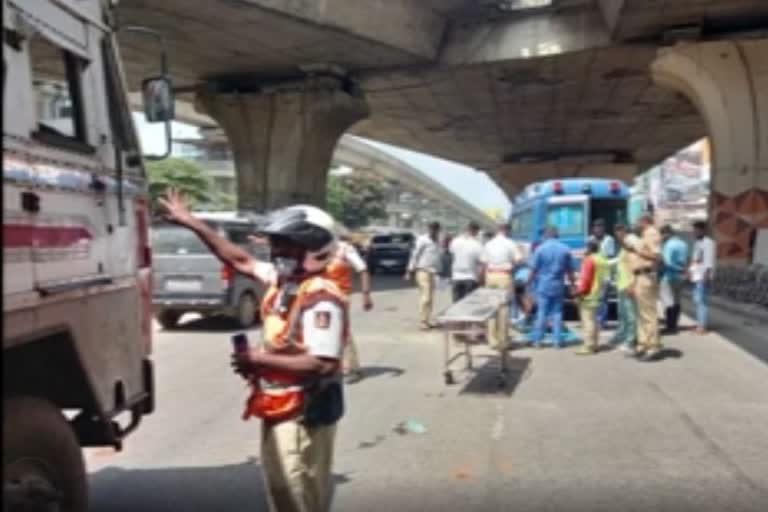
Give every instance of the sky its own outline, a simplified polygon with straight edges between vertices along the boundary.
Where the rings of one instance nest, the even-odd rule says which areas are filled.
[[[486,174],[475,169],[455,162],[441,159],[422,153],[366,139],[361,139],[377,148],[403,161],[444,186],[465,200],[481,209],[500,209],[502,214],[506,216],[510,206],[508,198],[501,190]],[[165,148],[164,124],[150,124],[145,122],[143,113],[134,113],[134,119],[142,141],[143,151],[147,154],[162,154]],[[172,133],[174,138],[199,138],[197,127],[182,123],[172,122]]]

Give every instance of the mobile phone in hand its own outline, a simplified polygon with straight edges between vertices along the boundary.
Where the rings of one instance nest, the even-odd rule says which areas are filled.
[[[249,351],[249,342],[246,333],[238,333],[233,335],[231,339],[235,353],[243,353]]]

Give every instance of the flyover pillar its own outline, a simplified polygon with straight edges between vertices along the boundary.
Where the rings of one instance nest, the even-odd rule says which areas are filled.
[[[225,132],[233,149],[238,189],[238,209],[248,211],[264,211],[291,204],[303,203],[324,206],[326,197],[326,180],[333,152],[339,138],[354,123],[369,116],[368,106],[362,97],[344,85],[341,79],[333,77],[313,77],[296,84],[264,89],[257,92],[199,93],[196,99],[196,107],[216,120]]]
[[[768,39],[681,44],[661,51],[650,67],[656,83],[676,90],[687,96],[698,108],[707,125],[712,145],[710,216],[720,260],[735,263],[749,263],[751,240],[757,230],[768,227],[768,57]]]

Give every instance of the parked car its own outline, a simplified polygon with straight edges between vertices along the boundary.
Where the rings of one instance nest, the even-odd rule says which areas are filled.
[[[369,268],[372,273],[379,272],[404,272],[407,266],[410,256],[410,254],[415,242],[415,236],[410,233],[404,232],[402,233],[378,234],[372,237],[367,249],[367,263]]]
[[[262,284],[238,273],[218,260],[193,232],[185,228],[166,223],[153,225],[152,238],[154,258],[154,279],[153,304],[156,318],[165,329],[174,329],[183,313],[196,312],[207,316],[220,314],[231,317],[243,328],[250,326],[258,319],[258,308],[265,290]],[[257,219],[238,218],[235,214],[209,213],[197,215],[229,240],[247,250],[258,259],[269,259],[268,245],[255,243],[248,238],[256,229]]]

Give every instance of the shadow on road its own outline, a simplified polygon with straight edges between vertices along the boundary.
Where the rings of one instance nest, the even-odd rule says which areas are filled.
[[[246,463],[211,467],[189,467],[144,469],[138,470],[109,467],[90,475],[90,486],[91,500],[89,512],[179,512],[204,511],[267,510],[266,494],[261,470],[258,463]],[[334,474],[334,485],[340,485],[350,482],[351,478],[345,474]]]
[[[405,281],[403,278],[403,274],[376,274],[372,276],[371,287],[373,292],[392,291],[400,290],[404,289],[415,288],[415,282],[411,281]]]
[[[531,360],[531,358],[525,357],[509,357],[509,371],[506,384],[502,384],[500,380],[500,362],[498,356],[494,356],[486,361],[479,369],[473,370],[474,374],[461,391],[460,394],[490,395],[500,394],[511,396],[519,384],[528,376]]]
[[[347,380],[347,385],[353,385],[368,379],[386,375],[388,374],[390,378],[394,378],[402,376],[405,372],[405,370],[398,367],[382,366],[364,366],[360,368],[360,372],[358,377],[354,377]]]
[[[195,510],[266,510],[267,506],[261,470],[258,464],[245,463],[214,467],[188,467],[133,470],[111,467],[99,471],[90,477],[91,499],[89,512],[183,512]]]

